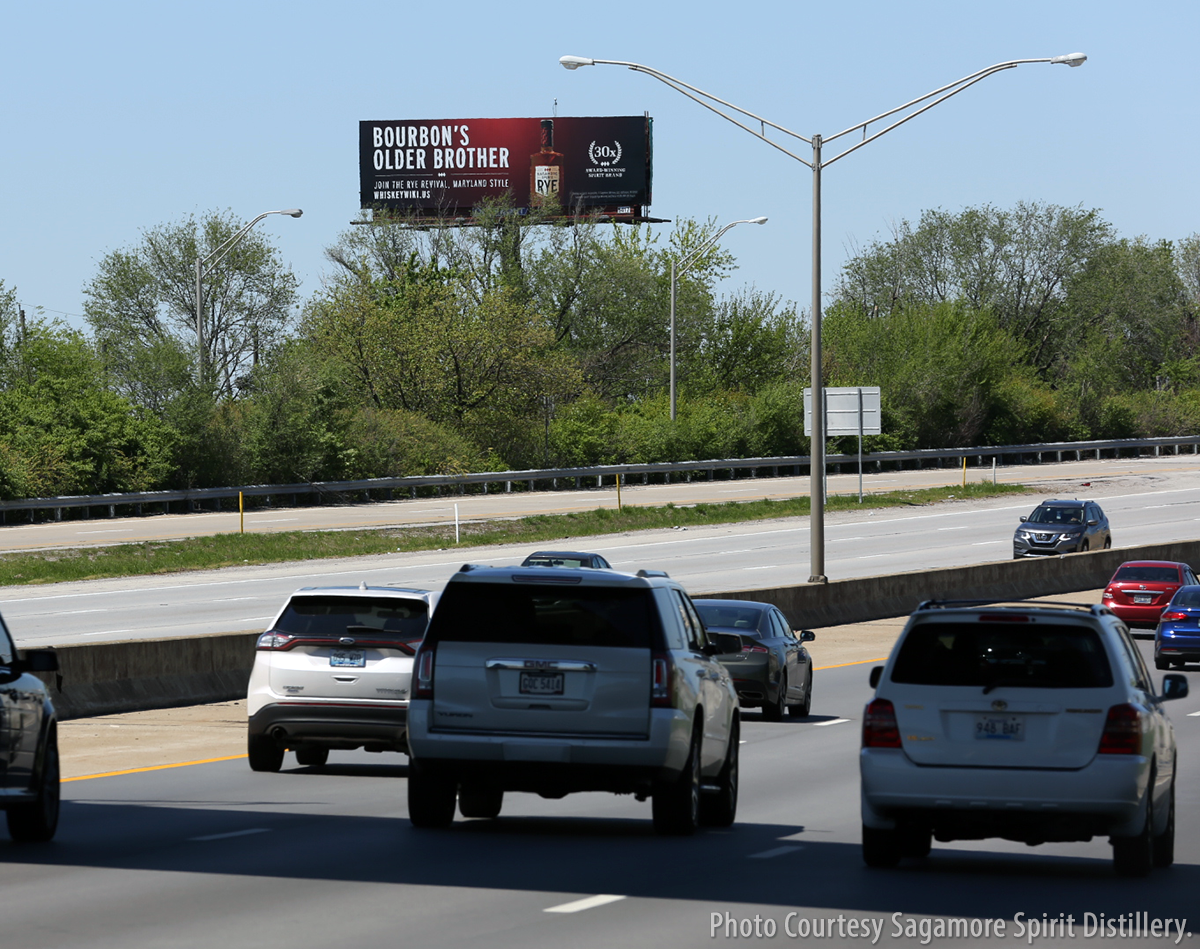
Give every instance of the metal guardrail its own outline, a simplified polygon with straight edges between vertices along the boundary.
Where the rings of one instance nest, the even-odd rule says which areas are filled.
[[[114,517],[118,508],[140,516],[147,507],[169,513],[172,504],[182,505],[185,512],[203,510],[207,501],[217,510],[221,501],[240,497],[292,497],[310,496],[315,503],[353,503],[357,494],[362,500],[393,499],[397,491],[415,498],[422,489],[452,489],[461,494],[474,485],[485,495],[493,485],[506,493],[518,489],[579,489],[592,481],[597,488],[620,475],[624,484],[637,475],[647,484],[652,477],[686,476],[688,481],[700,472],[713,481],[717,472],[727,472],[732,480],[741,471],[757,478],[765,468],[778,477],[781,469],[791,468],[794,475],[803,474],[810,462],[810,455],[709,460],[419,476],[272,485],[254,485],[24,499],[0,501],[0,524],[15,523],[10,515],[24,511],[26,524],[40,511],[52,512],[53,519],[62,520],[63,511],[79,509],[86,519],[94,508]],[[914,462],[919,467],[975,459],[975,465],[1014,463],[1041,462],[1047,454],[1060,462],[1064,455],[1104,457],[1107,453],[1114,457],[1152,450],[1154,454],[1200,453],[1200,435],[1139,439],[1126,439],[863,453],[864,467],[877,471]],[[827,454],[828,467],[857,466],[858,454]]]

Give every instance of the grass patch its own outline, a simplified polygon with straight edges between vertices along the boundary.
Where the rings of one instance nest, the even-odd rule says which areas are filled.
[[[809,515],[809,497],[789,499],[657,507],[628,506],[620,511],[606,507],[584,512],[462,524],[460,544],[454,545],[454,526],[376,530],[323,532],[232,533],[183,539],[0,556],[0,585],[21,585],[180,572],[238,566],[450,548],[461,551],[476,546],[512,543],[540,544],[567,538],[595,536],[641,530],[723,524]],[[984,482],[966,485],[867,495],[861,505],[856,495],[829,497],[826,510],[841,511],[927,505],[957,499],[978,499],[1027,492],[1023,485],[995,485]]]

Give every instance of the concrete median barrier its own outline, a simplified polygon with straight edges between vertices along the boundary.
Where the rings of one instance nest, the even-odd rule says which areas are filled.
[[[1149,559],[1200,563],[1200,540],[1044,558],[996,562],[811,584],[706,594],[703,597],[767,601],[781,608],[796,628],[821,628],[906,615],[925,599],[1014,600],[1089,590],[1104,586],[1122,561]],[[60,672],[44,675],[61,719],[233,700],[245,696],[258,631],[185,638],[58,646]]]

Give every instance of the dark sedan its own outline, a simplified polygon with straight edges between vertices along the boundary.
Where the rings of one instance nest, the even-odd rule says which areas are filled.
[[[708,631],[725,635],[717,638],[734,646],[740,639],[740,650],[721,653],[717,658],[731,674],[742,707],[762,707],[764,719],[780,721],[786,711],[793,716],[808,716],[811,707],[813,683],[812,659],[803,644],[815,640],[815,634],[809,630],[794,631],[780,610],[768,603],[740,600],[696,599],[694,603]]]
[[[550,566],[576,568],[603,569],[611,569],[609,562],[599,554],[579,551],[536,551],[525,558],[520,566]]]
[[[1179,588],[1163,612],[1155,631],[1154,648],[1155,663],[1158,670],[1165,670],[1174,665],[1182,668],[1188,662],[1200,662],[1200,585],[1188,585]]]

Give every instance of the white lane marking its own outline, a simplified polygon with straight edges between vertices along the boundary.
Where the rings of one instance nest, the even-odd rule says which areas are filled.
[[[95,534],[118,533],[133,533],[132,527],[127,529],[109,529],[85,531],[76,531],[75,534],[86,535]]]
[[[856,537],[840,538],[830,538],[830,543],[844,542],[848,542],[861,541],[867,539],[861,535]]]
[[[1200,717],[1200,711],[1195,711],[1197,712],[1189,713],[1188,712],[1187,717]]]
[[[593,896],[562,904],[544,909],[546,913],[574,913],[626,899],[626,895],[600,894]]]
[[[292,518],[284,518],[262,519],[254,518],[250,520],[250,524],[257,524],[283,522],[292,522],[299,521],[300,517],[294,517]]]
[[[945,527],[937,528],[938,531],[947,531],[969,529],[971,528],[971,525],[963,525],[961,526],[949,527]]]
[[[805,848],[801,846],[782,846],[766,851],[749,855],[747,859],[768,859],[799,851]]]
[[[111,630],[105,631],[84,633],[85,636],[97,636],[118,634],[122,633],[133,632],[133,629],[120,629],[116,630]]]
[[[50,614],[48,615],[77,615],[89,613],[107,612],[107,610],[101,609],[87,609],[83,610],[61,611]]]
[[[271,828],[252,828],[238,831],[187,838],[189,841],[202,842],[226,839],[257,834],[271,831]]]
[[[971,546],[986,546],[1002,544],[1007,544],[1010,542],[1008,541],[995,540],[997,541],[976,542],[971,544]]]
[[[747,570],[759,570],[774,569],[776,565],[763,565],[762,566],[758,566],[744,567],[740,569]]]
[[[813,725],[818,727],[838,724],[850,721],[850,719],[844,718],[839,718],[831,720],[813,723]]]

